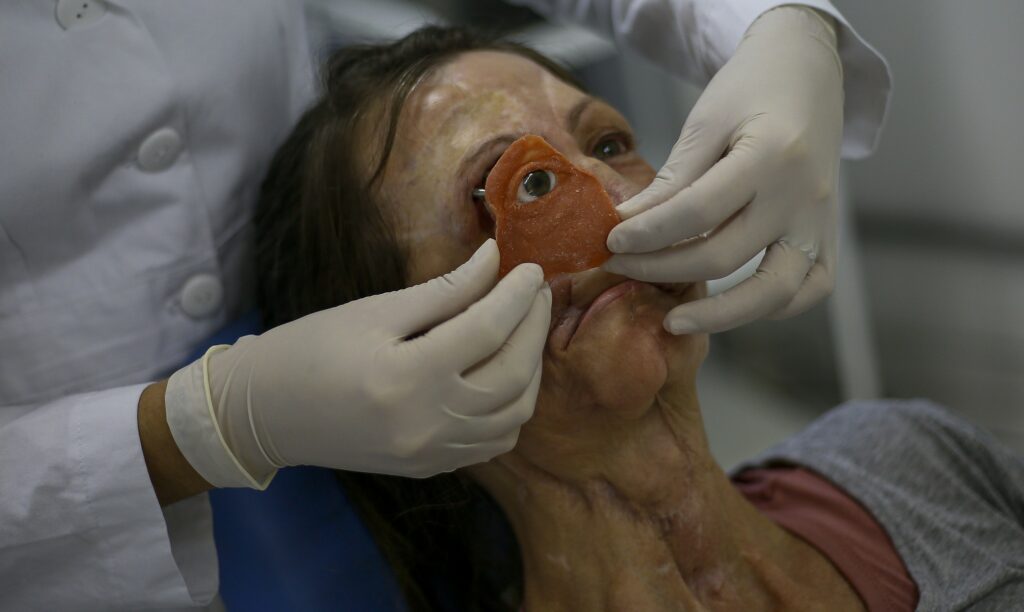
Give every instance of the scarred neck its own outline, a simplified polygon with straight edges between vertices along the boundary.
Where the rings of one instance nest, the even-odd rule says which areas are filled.
[[[523,557],[525,586],[524,609],[530,612],[553,610],[863,610],[855,593],[825,557],[760,514],[736,491],[709,453],[698,409],[685,409],[661,398],[635,426],[620,431],[599,456],[569,458],[570,472],[553,473],[514,451],[478,468],[476,474],[503,507],[517,535]]]

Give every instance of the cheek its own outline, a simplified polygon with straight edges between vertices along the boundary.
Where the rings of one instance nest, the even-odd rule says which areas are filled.
[[[622,417],[640,416],[648,409],[655,396],[668,380],[669,369],[659,341],[647,333],[629,333],[630,330],[624,330],[605,346],[602,352],[586,363],[581,374],[591,390],[596,403]]]
[[[645,304],[634,304],[624,300],[600,314],[600,325],[595,326],[571,345],[566,364],[579,386],[585,388],[594,403],[598,406],[620,416],[626,416],[646,410],[659,390],[668,382],[671,372],[669,364],[674,348],[665,342],[668,338],[660,325],[664,312]]]
[[[411,286],[425,282],[450,272],[469,259],[483,241],[469,242],[453,239],[448,233],[439,231],[431,235],[414,240],[405,234],[401,239],[408,253],[407,285]]]
[[[641,191],[652,183],[656,175],[656,171],[647,162],[642,159],[637,159],[628,162],[615,165],[613,167],[631,187],[630,197]]]
[[[606,413],[614,418],[635,416],[643,413],[658,394],[671,388],[694,387],[697,370],[707,353],[707,335],[674,336],[665,331],[662,324],[665,314],[672,304],[635,297],[625,299],[612,305],[593,320],[594,325],[574,338],[567,352],[546,363],[541,393],[558,403]]]
[[[407,253],[408,273],[407,283],[413,286],[451,271],[468,260],[479,246],[489,237],[487,228],[482,226],[478,212],[471,203],[447,202],[442,194],[431,193],[414,183],[411,188],[404,190],[391,190],[385,195],[390,204],[388,221],[394,228],[396,237]],[[400,202],[416,202],[418,206],[400,206]]]
[[[695,374],[707,351],[707,335],[674,337],[663,330],[661,323],[667,308],[647,303],[626,306],[614,305],[598,315],[601,323],[584,336],[575,338],[567,353],[545,355],[542,381],[534,417],[523,426],[516,450],[545,466],[564,466],[569,455],[576,454],[585,458],[593,456],[594,448],[602,448],[609,438],[620,432],[624,422],[642,418],[649,410],[657,395],[674,388],[695,394]]]

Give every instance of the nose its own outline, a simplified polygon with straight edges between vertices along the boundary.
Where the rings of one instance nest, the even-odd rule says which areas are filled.
[[[599,159],[579,152],[569,159],[575,165],[595,175],[611,198],[612,202],[617,206],[639,192],[639,188],[623,177],[614,169]]]
[[[629,279],[623,276],[607,272],[599,268],[595,268],[571,275],[571,305],[582,306],[589,304],[607,289]]]
[[[553,329],[565,313],[571,310],[578,312],[583,310],[601,294],[607,289],[629,279],[622,276],[606,272],[599,268],[595,268],[581,272],[556,276],[550,282],[553,297],[551,325]]]

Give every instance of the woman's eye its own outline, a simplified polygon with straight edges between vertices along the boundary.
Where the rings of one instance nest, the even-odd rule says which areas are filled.
[[[593,155],[599,159],[606,159],[618,156],[626,152],[626,146],[620,140],[612,138],[608,138],[599,142],[594,148]]]
[[[520,203],[529,203],[551,192],[556,184],[556,180],[555,176],[552,172],[545,170],[536,170],[527,174],[523,179],[518,189],[517,198]]]

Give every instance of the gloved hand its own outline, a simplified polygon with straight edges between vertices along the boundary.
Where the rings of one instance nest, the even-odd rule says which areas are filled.
[[[835,266],[837,185],[843,114],[842,66],[837,53],[834,23],[811,9],[786,6],[768,11],[751,25],[734,55],[711,80],[687,120],[667,162],[647,189],[618,206],[624,221],[609,234],[608,247],[616,254],[605,265],[606,270],[653,282],[684,282],[725,277],[767,247],[766,254],[755,275],[721,294],[679,306],[666,315],[665,328],[675,334],[724,330],[769,315],[780,318],[800,313],[831,292]]]
[[[444,276],[404,290],[370,297],[316,313],[215,351],[171,377],[165,396],[168,418],[175,441],[194,468],[213,485],[265,487],[278,466],[305,464],[350,470],[422,477],[487,460],[514,447],[521,425],[532,416],[539,385],[542,353],[549,327],[551,295],[538,265],[524,263],[496,284],[499,258],[494,240],[487,241],[466,264]]]

